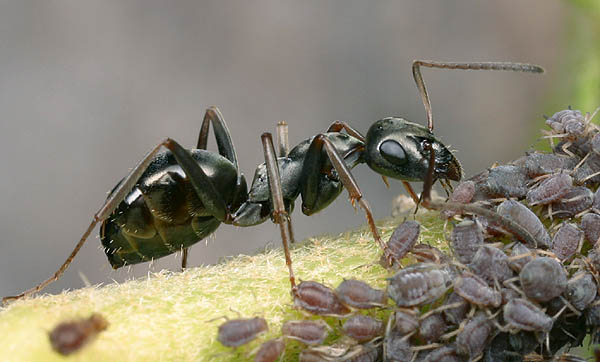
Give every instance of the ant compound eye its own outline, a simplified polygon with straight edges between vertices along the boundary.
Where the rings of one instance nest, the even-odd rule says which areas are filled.
[[[379,150],[382,156],[389,162],[398,165],[406,164],[407,160],[406,154],[403,148],[397,141],[391,140],[385,140],[380,146]]]

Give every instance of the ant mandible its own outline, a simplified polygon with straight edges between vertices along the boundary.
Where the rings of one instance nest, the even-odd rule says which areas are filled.
[[[288,151],[286,136],[281,139],[279,157],[275,153],[270,133],[261,135],[266,163],[258,165],[249,193],[244,175],[239,172],[236,153],[224,119],[216,107],[209,108],[204,116],[196,149],[187,150],[169,137],[151,150],[111,192],[67,259],[51,277],[38,285],[18,295],[2,298],[7,302],[25,297],[40,291],[63,274],[98,223],[102,222],[100,236],[107,258],[114,269],[155,259],[183,250],[182,267],[186,268],[188,248],[214,232],[221,223],[246,227],[263,223],[269,217],[280,226],[292,291],[296,290],[287,241],[294,241],[290,217],[297,196],[302,197],[302,213],[311,215],[327,207],[346,187],[353,205],[357,203],[364,210],[372,235],[384,252],[385,259],[391,264],[393,258],[380,238],[369,204],[364,198],[350,170],[360,163],[365,163],[387,181],[386,177],[399,179],[417,204],[421,201],[410,185],[409,181],[424,181],[422,200],[425,207],[440,207],[428,199],[433,182],[459,181],[463,174],[462,167],[452,152],[433,135],[433,121],[431,105],[419,67],[471,70],[497,70],[542,73],[543,68],[530,64],[496,62],[460,63],[415,60],[412,67],[413,76],[422,98],[428,119],[427,127],[396,117],[385,118],[373,123],[365,136],[343,121],[336,121],[325,132],[310,138]],[[210,123],[213,127],[219,154],[206,150]],[[280,134],[286,135],[285,125],[279,124]],[[163,146],[167,152],[159,152]]]

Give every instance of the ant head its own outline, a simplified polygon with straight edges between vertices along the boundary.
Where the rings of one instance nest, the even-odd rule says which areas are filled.
[[[366,151],[364,155],[365,161],[369,167],[379,174],[404,181],[424,181],[429,165],[429,152],[425,147],[428,142],[432,145],[435,152],[435,159],[434,178],[458,181],[462,178],[462,168],[459,162],[444,144],[438,141],[426,127],[413,123],[401,118],[389,117],[376,122],[369,128],[366,138]]]

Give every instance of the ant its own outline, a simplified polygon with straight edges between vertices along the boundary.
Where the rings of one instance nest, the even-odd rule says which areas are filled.
[[[364,211],[372,234],[391,266],[394,257],[380,238],[369,204],[364,198],[350,170],[360,163],[365,163],[388,183],[386,176],[400,180],[417,205],[421,202],[425,208],[442,208],[430,199],[430,190],[436,179],[450,186],[449,181],[460,181],[463,175],[461,164],[449,149],[434,136],[432,109],[420,68],[425,67],[445,69],[514,71],[542,73],[543,69],[537,65],[499,62],[461,63],[415,60],[412,66],[413,77],[420,92],[427,116],[427,127],[396,117],[388,117],[375,122],[364,136],[345,122],[336,120],[325,132],[312,137],[288,151],[286,124],[277,125],[280,137],[279,158],[275,153],[271,135],[266,133],[261,136],[266,162],[258,166],[249,192],[244,175],[239,171],[236,153],[224,119],[217,107],[211,107],[205,112],[196,149],[187,150],[174,140],[167,138],[152,149],[111,192],[67,259],[51,277],[38,285],[18,295],[3,298],[4,302],[20,299],[40,291],[63,274],[97,224],[101,223],[100,238],[109,262],[114,269],[155,259],[183,250],[182,268],[187,267],[188,247],[213,233],[221,223],[245,227],[264,223],[268,217],[279,224],[293,293],[297,290],[287,244],[294,241],[290,217],[296,198],[302,196],[302,213],[311,215],[325,208],[346,188],[353,206],[357,203]],[[218,153],[206,151],[209,129],[212,122]],[[410,181],[424,181],[423,192],[420,199],[410,185]],[[163,146],[167,152],[159,152]]]

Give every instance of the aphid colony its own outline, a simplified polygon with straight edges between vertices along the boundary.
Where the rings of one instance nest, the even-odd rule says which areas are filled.
[[[546,121],[552,130],[544,137],[551,139],[552,153],[531,152],[512,163],[493,167],[460,183],[449,197],[448,207],[433,205],[454,228],[447,235],[450,254],[425,244],[417,244],[420,226],[416,221],[404,221],[392,234],[387,246],[397,261],[410,254],[414,264],[402,267],[396,265],[387,281],[387,290],[378,290],[359,280],[345,280],[334,290],[313,280],[299,283],[294,300],[295,306],[313,315],[338,317],[343,321],[331,325],[322,320],[287,321],[281,326],[282,338],[265,342],[255,356],[255,361],[276,361],[283,354],[287,340],[296,340],[307,346],[300,354],[300,361],[501,361],[584,360],[568,353],[570,348],[581,345],[586,335],[590,334],[592,343],[600,342],[600,297],[597,293],[600,277],[600,133],[590,121],[593,116],[569,109],[556,113]],[[219,330],[219,339],[225,346],[238,346],[249,341],[266,329],[266,322],[260,318],[226,322]],[[329,345],[322,345],[332,328],[337,328],[344,337]],[[376,309],[390,311],[386,314],[367,311]],[[232,337],[227,329],[236,330]]]

